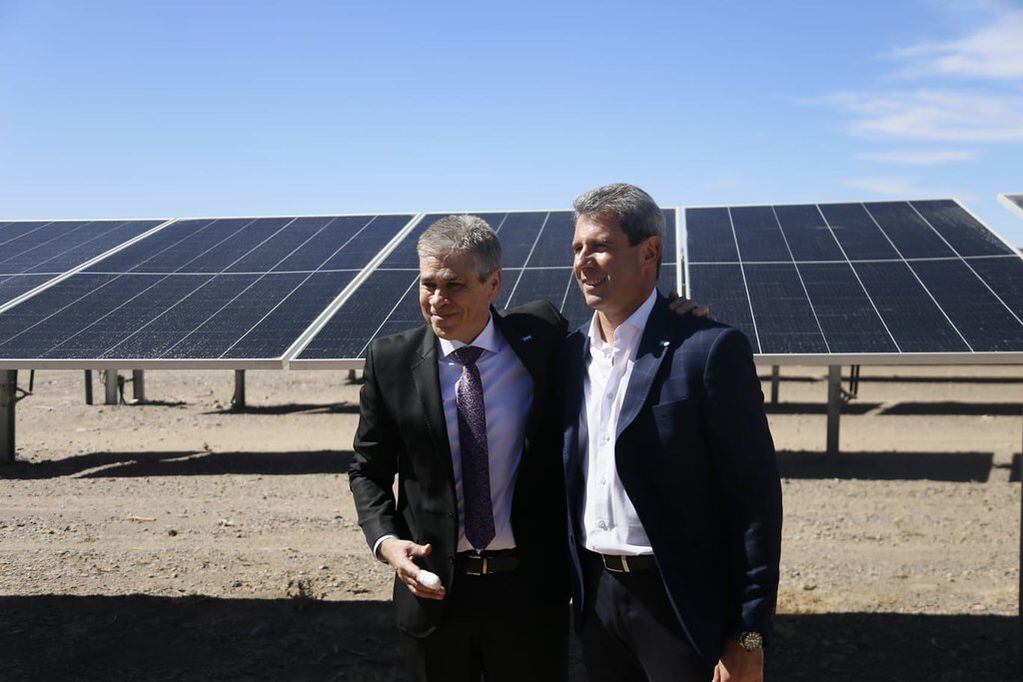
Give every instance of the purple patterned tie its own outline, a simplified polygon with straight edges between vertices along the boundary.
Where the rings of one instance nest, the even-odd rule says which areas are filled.
[[[486,417],[482,381],[476,363],[484,349],[471,346],[463,346],[452,353],[464,369],[456,386],[456,402],[462,470],[466,538],[477,552],[482,552],[495,536],[495,529],[491,498]]]

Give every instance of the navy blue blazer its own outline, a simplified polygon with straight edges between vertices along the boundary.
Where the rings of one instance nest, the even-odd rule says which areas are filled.
[[[782,516],[781,489],[774,448],[763,406],[763,396],[747,338],[738,330],[705,318],[675,315],[668,308],[668,300],[659,295],[643,334],[619,418],[615,453],[617,473],[649,537],[669,598],[687,636],[700,655],[711,663],[718,661],[725,637],[754,629],[770,640],[778,587]],[[588,324],[566,337],[563,360],[565,395],[563,455],[568,512],[573,596],[578,624],[586,598],[579,556],[580,524],[585,488],[580,428],[584,374],[589,351]]]

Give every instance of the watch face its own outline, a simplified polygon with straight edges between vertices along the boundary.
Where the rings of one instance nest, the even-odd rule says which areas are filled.
[[[742,634],[739,639],[740,645],[747,651],[751,652],[761,648],[763,644],[763,640],[761,634],[755,631],[750,631]]]

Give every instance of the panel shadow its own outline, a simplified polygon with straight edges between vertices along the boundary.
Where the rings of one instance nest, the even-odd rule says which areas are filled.
[[[248,475],[345,474],[355,454],[350,450],[322,450],[318,451],[265,452],[150,451],[142,452],[96,452],[54,460],[35,462],[19,461],[0,469],[0,479],[43,479],[64,477],[107,478],[154,476]]]
[[[985,415],[998,416],[1023,416],[1023,407],[1018,402],[1002,403],[992,403],[943,401],[941,402],[900,402],[880,410],[881,415],[950,415],[981,416]]]
[[[827,403],[807,402],[786,402],[772,403],[768,400],[764,404],[765,410],[768,414],[827,414]],[[882,403],[854,401],[843,404],[840,413],[850,415],[860,415],[865,414],[881,406]]]
[[[198,596],[164,597],[134,594],[122,596],[71,596],[49,595],[0,597],[0,628],[6,635],[0,647],[0,677],[6,680],[66,679],[87,680],[209,680],[232,679],[273,680],[406,680],[390,603],[381,601],[324,602],[313,599],[228,599]],[[894,682],[978,679],[1015,680],[1017,619],[1007,615],[928,615],[885,613],[835,613],[831,614],[780,614],[776,620],[774,639],[768,651],[766,679],[795,682],[884,680]],[[570,656],[572,681],[585,680],[574,639]]]
[[[956,482],[986,482],[990,476],[994,454],[988,452],[841,452],[834,456],[812,451],[779,451],[778,464],[782,478],[803,479],[896,480],[926,480]]]

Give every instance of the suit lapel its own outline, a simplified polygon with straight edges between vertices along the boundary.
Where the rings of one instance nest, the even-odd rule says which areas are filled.
[[[565,398],[563,421],[565,425],[563,445],[563,461],[570,500],[575,499],[575,491],[581,476],[581,460],[580,443],[587,435],[583,432],[584,422],[580,416],[583,399],[583,374],[586,370],[586,361],[590,345],[588,336],[583,330],[588,327],[588,323],[584,327],[570,335],[566,341],[568,348],[567,358],[568,364],[564,375],[566,383],[564,392]]]
[[[450,447],[440,388],[436,336],[427,326],[424,330],[424,336],[419,348],[419,358],[411,367],[412,374],[417,391],[424,409],[424,415],[430,432],[434,441],[435,451],[454,491],[454,475]]]
[[[670,313],[665,299],[659,295],[651,312],[641,339],[617,424],[616,439],[633,422],[646,400],[662,361],[670,344],[668,322]]]

